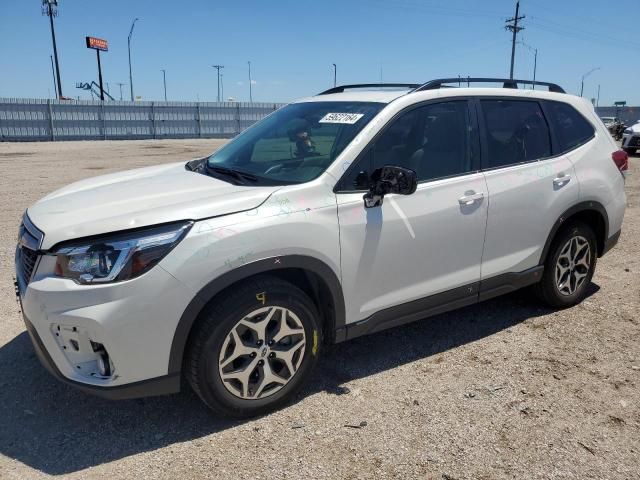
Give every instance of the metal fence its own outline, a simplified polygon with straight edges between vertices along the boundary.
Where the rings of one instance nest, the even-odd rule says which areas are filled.
[[[245,103],[235,102],[213,103],[180,102],[80,101],[63,101],[43,99],[0,99],[0,141],[39,141],[145,139],[178,138],[231,138],[284,104],[274,103]]]
[[[636,107],[632,106],[628,107],[626,106],[624,107],[596,107],[596,110],[599,116],[604,117],[616,117],[618,118],[627,125],[631,125],[636,123],[640,121],[640,107]]]
[[[258,120],[284,105],[277,103],[243,103],[235,102],[213,103],[180,102],[78,101],[64,101],[41,99],[0,99],[0,141],[31,141],[147,139],[156,138],[231,138]],[[640,107],[596,107],[599,116],[617,116],[628,125],[640,120]]]

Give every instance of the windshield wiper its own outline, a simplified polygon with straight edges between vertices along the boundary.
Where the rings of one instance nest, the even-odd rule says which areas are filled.
[[[231,176],[235,178],[238,182],[244,185],[247,185],[246,179],[253,183],[257,182],[258,178],[254,175],[249,173],[233,169],[228,167],[207,165],[206,167],[207,171],[211,171],[220,174]]]

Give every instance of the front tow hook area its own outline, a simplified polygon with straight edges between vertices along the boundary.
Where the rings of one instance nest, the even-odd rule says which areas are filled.
[[[81,375],[91,378],[96,378],[104,380],[116,378],[114,365],[105,347],[102,343],[94,341],[87,330],[77,326],[72,325],[52,324],[51,329],[56,341],[66,358]]]

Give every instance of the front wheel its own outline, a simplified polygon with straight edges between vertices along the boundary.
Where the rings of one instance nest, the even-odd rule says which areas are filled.
[[[313,303],[305,293],[292,284],[271,276],[263,276],[252,279],[225,293],[224,298],[217,297],[203,313],[198,326],[191,339],[185,367],[187,379],[195,391],[210,408],[232,417],[248,417],[262,414],[280,407],[289,400],[308,378],[317,359],[322,339],[318,313]]]
[[[564,308],[577,304],[585,298],[587,289],[594,273],[597,258],[596,239],[592,229],[587,225],[578,221],[570,223],[560,231],[554,240],[547,256],[542,280],[536,286],[536,292],[541,300],[551,307]]]
[[[636,149],[634,148],[623,148],[623,152],[624,151],[629,155],[634,155],[636,153]]]

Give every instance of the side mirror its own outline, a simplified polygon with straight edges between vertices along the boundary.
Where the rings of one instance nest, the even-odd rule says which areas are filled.
[[[375,170],[371,176],[369,190],[363,197],[364,203],[366,208],[372,208],[382,205],[384,195],[392,193],[404,195],[409,195],[415,193],[417,186],[417,177],[416,172],[410,169],[397,166],[384,166]]]

